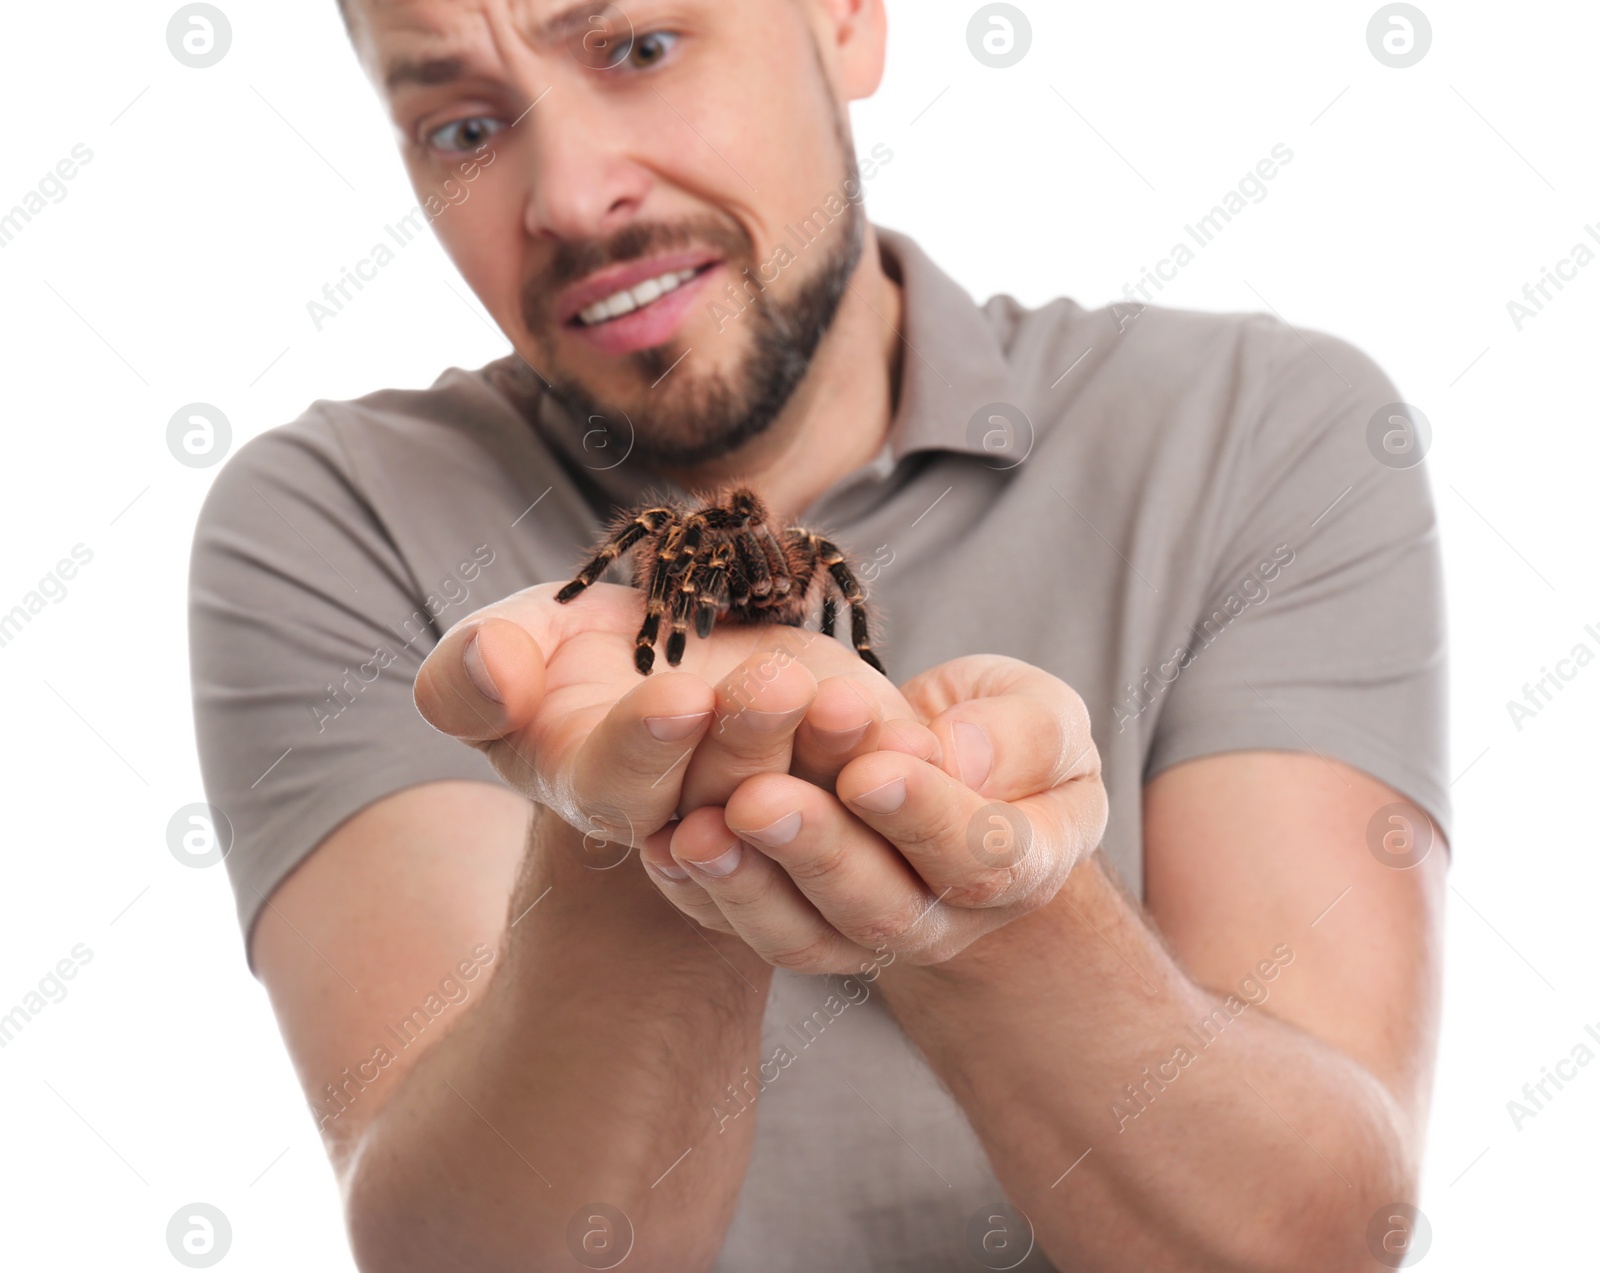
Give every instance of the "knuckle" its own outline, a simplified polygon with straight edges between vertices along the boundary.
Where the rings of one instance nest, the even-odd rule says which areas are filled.
[[[1009,867],[995,867],[983,870],[974,876],[951,886],[945,898],[947,903],[960,909],[984,909],[1011,902],[1016,888],[1016,869]]]
[[[629,793],[647,798],[653,795],[670,794],[675,786],[668,778],[676,771],[681,778],[681,765],[686,748],[682,743],[654,744],[654,750],[625,751],[620,749],[606,759],[605,767],[593,783],[596,788],[618,794]]]
[[[783,864],[788,874],[797,881],[812,881],[826,877],[840,870],[849,854],[850,847],[843,837],[832,837],[825,843],[820,845],[812,852],[789,859],[785,858]]]
[[[951,815],[952,810],[943,810],[936,814],[908,821],[905,826],[895,826],[891,837],[896,843],[915,850],[938,851],[948,846],[961,844],[965,830]]]
[[[716,726],[708,729],[699,749],[700,753],[714,759],[716,766],[737,775],[740,779],[771,771],[786,773],[790,754],[790,734],[781,731],[763,731],[751,725],[742,712],[719,718]],[[697,763],[707,763],[696,756]]]
[[[715,741],[712,749],[721,767],[732,777],[740,781],[767,772],[787,772],[791,751],[787,736],[776,742],[770,734],[761,734],[746,730],[732,730]]]
[[[874,920],[865,922],[853,929],[849,936],[858,944],[873,950],[886,949],[898,952],[912,951],[934,938],[935,932],[926,932],[927,906],[919,900]]]
[[[734,928],[714,904],[686,902],[678,900],[673,903],[703,928],[731,936],[736,934]]]
[[[830,946],[826,940],[818,938],[800,945],[779,947],[763,954],[766,961],[774,966],[802,973],[818,973],[827,971],[829,964]]]
[[[884,949],[901,952],[903,948],[901,944],[908,927],[896,918],[865,922],[851,927],[846,935],[857,944],[870,949]]]
[[[573,827],[581,833],[585,841],[591,843],[615,843],[633,846],[639,841],[636,824],[627,812],[609,803],[579,805]]]

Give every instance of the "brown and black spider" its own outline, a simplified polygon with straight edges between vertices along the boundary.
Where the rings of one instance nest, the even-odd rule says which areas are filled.
[[[885,670],[869,645],[869,624],[864,592],[836,544],[803,528],[776,529],[769,523],[767,507],[753,490],[734,488],[694,510],[670,502],[619,515],[593,557],[557,595],[557,601],[566,604],[597,580],[616,559],[643,540],[648,550],[635,555],[635,585],[647,595],[645,617],[636,639],[634,664],[642,676],[651,673],[662,619],[670,626],[665,649],[668,665],[678,666],[684,654],[691,612],[697,636],[708,637],[717,619],[803,625],[810,614],[814,588],[820,581],[823,632],[833,636],[841,599],[850,609],[852,642],[861,659],[880,672]]]

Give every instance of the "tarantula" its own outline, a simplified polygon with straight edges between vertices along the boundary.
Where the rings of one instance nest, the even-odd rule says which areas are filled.
[[[885,670],[869,644],[869,623],[864,593],[838,546],[805,528],[776,529],[769,523],[767,508],[755,492],[740,486],[693,510],[671,503],[620,514],[592,558],[557,595],[557,602],[568,603],[598,579],[616,559],[643,540],[648,550],[635,555],[635,585],[647,595],[645,619],[636,637],[634,663],[641,676],[651,673],[662,619],[668,620],[667,664],[678,666],[684,654],[691,612],[697,636],[707,638],[718,619],[803,625],[809,616],[814,584],[820,583],[822,594],[822,631],[833,636],[841,598],[850,609],[852,642],[861,659],[880,672]]]

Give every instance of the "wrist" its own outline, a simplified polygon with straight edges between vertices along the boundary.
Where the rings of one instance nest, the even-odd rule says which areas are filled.
[[[1115,904],[1118,891],[1097,851],[1076,864],[1052,899],[1032,911],[983,934],[948,959],[932,964],[916,965],[899,960],[889,985],[904,987],[911,991],[954,995],[987,996],[1014,982],[1020,970],[1037,963],[1065,965],[1081,962],[1081,953],[1070,948],[1077,939],[1099,940],[1092,929],[1103,921],[1108,904]]]
[[[544,807],[535,805],[530,827],[527,850],[508,912],[504,943],[511,966],[522,969],[521,977],[548,982],[551,969],[564,969],[567,979],[583,985],[603,984],[625,994],[634,987],[647,999],[678,985],[699,996],[723,994],[740,1003],[756,995],[764,999],[773,969],[739,938],[704,928],[678,911],[664,898],[643,869],[638,851],[625,845],[600,845]]]

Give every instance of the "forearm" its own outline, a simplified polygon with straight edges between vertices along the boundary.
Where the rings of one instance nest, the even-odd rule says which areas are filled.
[[[1264,1007],[1194,986],[1103,871],[1098,857],[1078,867],[1054,903],[992,935],[942,967],[896,967],[883,978],[887,1001],[971,1119],[1011,1200],[1032,1219],[1040,1246],[1065,1268],[1347,1270],[1371,1267],[1364,1241],[1366,1222],[1378,1207],[1411,1197],[1415,1173],[1395,1103],[1377,1080],[1345,1055],[1271,1016]],[[1282,960],[1275,976],[1293,977],[1291,946]]]
[[[735,941],[697,929],[672,910],[643,876],[635,856],[609,871],[592,870],[575,855],[578,833],[540,814],[511,916],[495,979],[468,1017],[416,1064],[364,1135],[345,1185],[353,1246],[362,1269],[377,1273],[457,1267],[528,1270],[574,1267],[570,1243],[603,1226],[578,1216],[600,1203],[620,1210],[633,1231],[629,1268],[687,1270],[709,1267],[721,1245],[744,1176],[753,1126],[732,1122],[720,1133],[711,1108],[729,1082],[756,1061],[770,970]],[[590,1240],[590,1252],[616,1238],[603,1233]]]

